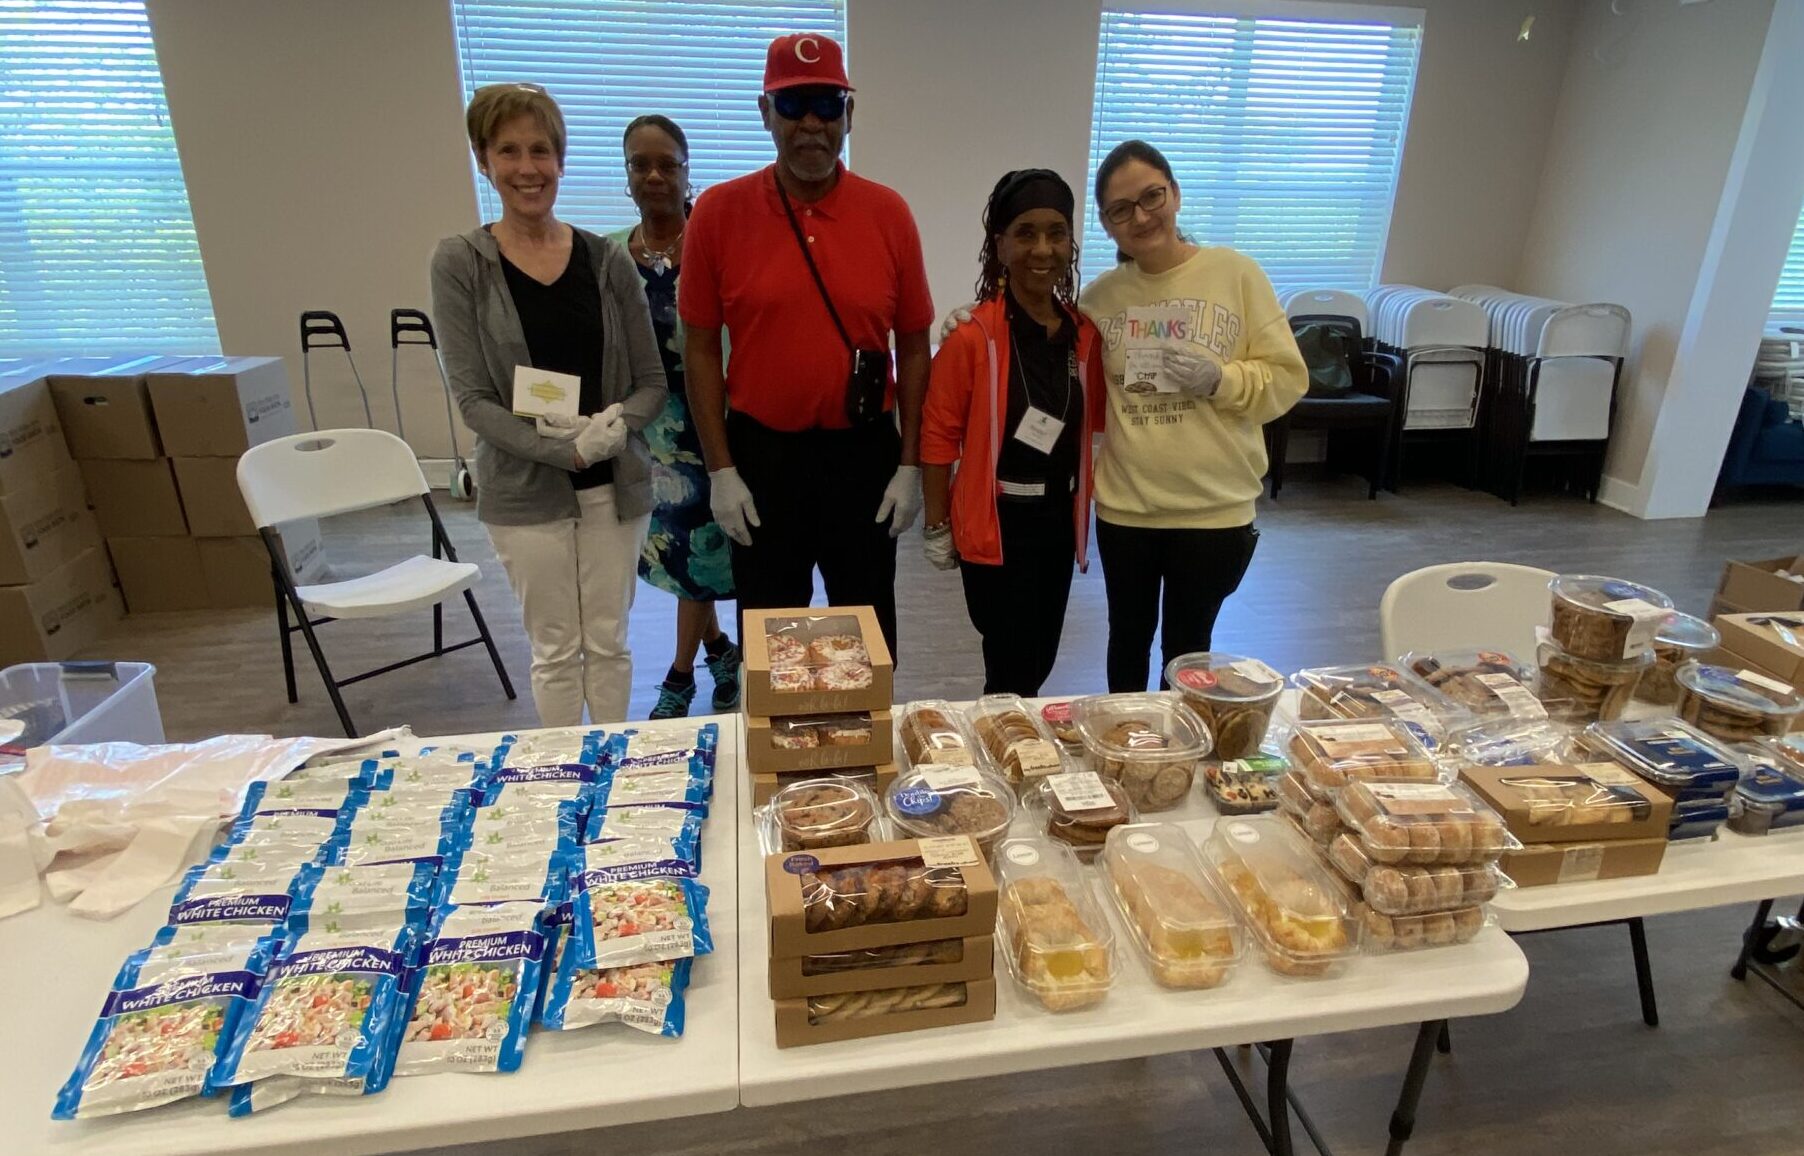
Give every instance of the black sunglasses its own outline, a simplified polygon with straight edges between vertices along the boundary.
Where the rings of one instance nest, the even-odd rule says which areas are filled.
[[[784,119],[798,122],[811,112],[822,121],[836,121],[844,116],[850,94],[842,90],[826,90],[815,88],[790,88],[771,93],[772,108]]]

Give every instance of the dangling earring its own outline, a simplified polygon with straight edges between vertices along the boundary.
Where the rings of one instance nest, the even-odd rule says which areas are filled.
[[[999,293],[1006,292],[1008,281],[1008,274],[1005,266],[998,275],[997,284]]]

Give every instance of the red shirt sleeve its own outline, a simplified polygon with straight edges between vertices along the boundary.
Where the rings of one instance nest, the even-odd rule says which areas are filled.
[[[1103,341],[1099,331],[1092,342],[1086,368],[1086,380],[1088,384],[1085,401],[1093,433],[1102,432],[1106,427],[1108,408],[1106,369],[1103,358]]]
[[[678,280],[678,313],[684,325],[699,329],[718,329],[725,323],[720,293],[715,251],[716,219],[720,207],[718,198],[705,193],[697,202],[687,223],[681,274]]]
[[[920,459],[925,465],[950,465],[961,460],[968,419],[974,374],[972,351],[973,343],[959,330],[950,335],[933,358],[929,384],[924,404],[920,440]]]
[[[898,211],[896,257],[899,281],[894,331],[900,334],[922,332],[931,328],[935,314],[928,283],[920,237],[912,213],[898,196]]]

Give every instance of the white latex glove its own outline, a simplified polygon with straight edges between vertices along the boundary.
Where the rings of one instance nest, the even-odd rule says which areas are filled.
[[[922,497],[919,466],[903,465],[899,466],[886,488],[874,520],[879,523],[889,520],[889,536],[896,539],[913,524],[921,509]]]
[[[935,568],[943,571],[956,569],[959,561],[952,537],[951,529],[949,523],[936,528],[931,527],[924,529],[924,553],[927,559]]]
[[[750,528],[761,526],[750,491],[733,466],[710,472],[710,504],[713,517],[730,539],[745,547],[751,544]]]
[[[973,318],[973,311],[977,305],[976,301],[954,308],[946,317],[942,325],[939,336],[942,343],[958,326],[971,322]]]
[[[1211,358],[1191,351],[1184,343],[1168,340],[1163,345],[1163,374],[1182,392],[1204,398],[1212,396],[1220,385],[1221,369]]]
[[[591,417],[584,415],[573,415],[569,416],[548,414],[538,416],[534,422],[539,436],[562,440],[572,440],[590,423]]]
[[[573,439],[576,452],[586,466],[615,457],[624,446],[628,432],[620,404],[616,403],[606,408],[602,413],[591,418],[576,434]]]

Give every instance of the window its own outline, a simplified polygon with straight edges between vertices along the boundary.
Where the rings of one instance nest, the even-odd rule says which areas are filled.
[[[1230,245],[1257,259],[1278,287],[1366,289],[1377,283],[1401,155],[1421,32],[1419,11],[1348,7],[1346,16],[1299,18],[1105,10],[1102,16],[1090,171],[1123,139],[1144,139],[1165,153],[1182,189],[1181,228],[1198,243]],[[1083,272],[1086,280],[1113,266],[1115,253],[1093,208],[1086,218]]]
[[[1769,315],[1769,324],[1804,325],[1804,217],[1802,215],[1792,238]]]
[[[28,4],[0,3],[0,356],[52,353],[74,355],[139,353],[208,354],[220,351],[217,332],[144,4],[140,1],[42,0]]]
[[[637,223],[638,217],[626,189],[620,138],[628,122],[646,112],[667,115],[682,127],[692,147],[690,180],[698,191],[772,162],[775,150],[758,114],[766,49],[771,39],[788,32],[819,32],[845,43],[844,0],[791,0],[777,3],[709,2],[665,0],[453,0],[466,99],[482,84],[524,80],[544,85],[562,106],[568,131],[566,170],[558,198],[558,215],[590,229],[606,231]],[[498,219],[501,207],[492,186],[476,175],[483,219]]]

